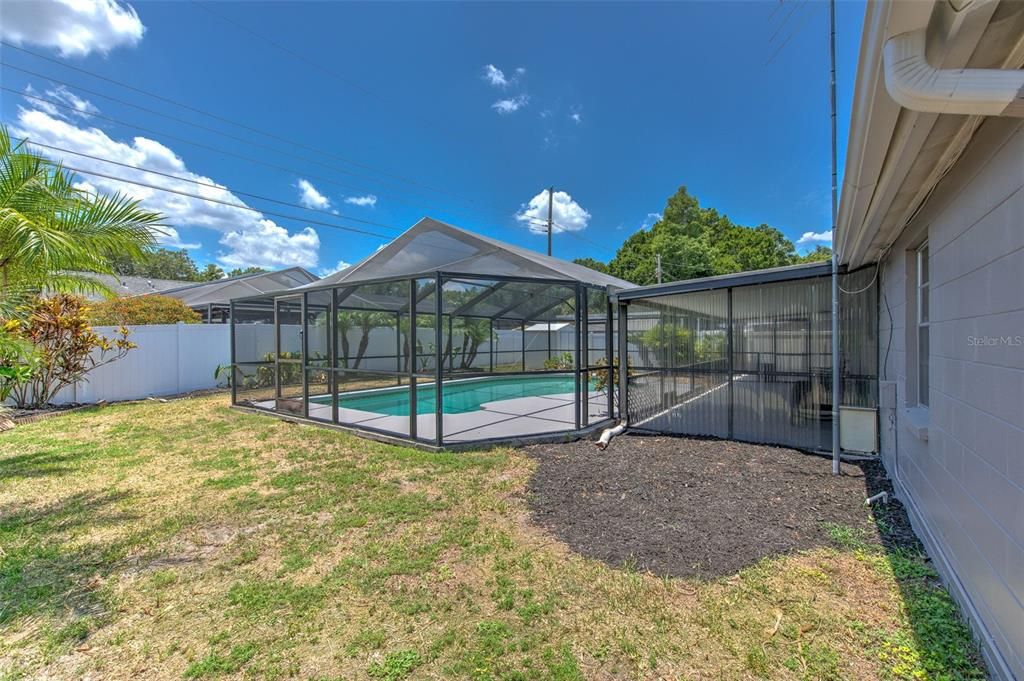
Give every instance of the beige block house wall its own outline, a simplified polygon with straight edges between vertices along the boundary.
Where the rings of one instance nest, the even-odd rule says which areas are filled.
[[[1024,121],[991,118],[982,125],[968,147],[885,257],[880,274],[879,347],[883,381],[895,382],[896,408],[883,408],[880,415],[882,456],[891,477],[897,480],[898,492],[911,509],[915,527],[962,606],[983,624],[988,647],[997,649],[1006,667],[993,669],[997,676],[1024,679]],[[927,238],[929,246],[930,281],[930,387],[928,408],[916,407],[916,265],[913,251]]]

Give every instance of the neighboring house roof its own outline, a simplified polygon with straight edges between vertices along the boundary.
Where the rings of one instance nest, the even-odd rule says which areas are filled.
[[[958,158],[986,117],[918,112],[901,107],[889,93],[885,79],[884,48],[888,39],[911,31],[926,30],[928,60],[932,67],[944,69],[976,68],[991,69],[1018,69],[1024,62],[1024,51],[1019,43],[1024,27],[1024,4],[1011,2],[961,3],[933,2],[869,2],[865,17],[835,242],[840,262],[854,268],[879,260]]]
[[[350,284],[362,281],[409,276],[429,277],[438,272],[492,276],[509,276],[576,281],[603,287],[624,288],[634,286],[629,282],[580,265],[467,231],[430,218],[424,218],[383,248],[357,264],[326,277],[314,285]]]
[[[100,281],[112,291],[115,295],[125,297],[161,293],[168,290],[178,288],[191,283],[179,280],[155,279],[146,277],[113,275],[90,273],[77,273],[83,276]],[[95,301],[106,299],[102,294],[86,294],[86,299]]]
[[[316,282],[319,278],[301,267],[293,267],[272,272],[249,274],[206,282],[195,282],[163,290],[158,293],[182,300],[187,306],[200,307],[208,305],[226,305],[234,298],[247,297],[296,287]]]

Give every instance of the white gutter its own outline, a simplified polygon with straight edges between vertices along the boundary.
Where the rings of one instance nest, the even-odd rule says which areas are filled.
[[[938,69],[931,66],[926,59],[926,29],[922,28],[893,36],[886,43],[884,49],[884,72],[886,88],[891,97],[906,109],[927,113],[1024,117],[1024,70],[996,69]]]

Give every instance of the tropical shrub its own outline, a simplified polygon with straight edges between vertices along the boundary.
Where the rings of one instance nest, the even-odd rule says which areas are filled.
[[[614,403],[618,407],[619,392],[617,388],[619,380],[620,360],[618,356],[615,356],[612,361],[611,384],[609,387],[609,372],[605,370],[597,371],[592,372],[592,382],[593,390],[600,392],[611,389]],[[601,357],[595,362],[595,366],[604,368],[608,366],[606,357]],[[632,364],[627,358],[627,378],[633,375]]]
[[[545,360],[543,365],[546,370],[566,370],[573,369],[575,366],[573,355],[569,351],[558,355],[555,355]]]
[[[642,333],[640,344],[642,349],[654,353],[657,360],[670,366],[682,366],[690,363],[694,344],[692,331],[683,326],[662,321]]]
[[[15,335],[16,323],[9,323],[0,328],[0,410],[15,388],[28,382],[39,365],[39,357],[32,344]]]
[[[64,387],[86,379],[87,375],[96,368],[123,358],[136,345],[128,340],[129,331],[122,326],[112,341],[93,332],[86,315],[86,307],[82,298],[66,294],[58,294],[47,297],[38,297],[24,308],[22,318],[8,321],[5,328],[16,337],[34,345],[36,366],[26,381],[12,387],[11,396],[19,408],[40,408],[50,403],[55,395]]]
[[[695,343],[694,350],[696,361],[701,362],[725,358],[727,351],[727,341],[725,331],[719,332],[708,332]]]
[[[146,325],[153,324],[170,324],[181,322],[192,324],[201,323],[201,315],[178,299],[167,296],[155,295],[114,298],[90,305],[88,312],[88,317],[91,324],[99,326]]]

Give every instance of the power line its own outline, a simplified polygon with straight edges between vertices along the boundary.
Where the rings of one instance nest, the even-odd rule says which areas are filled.
[[[72,150],[39,142],[26,138],[18,140],[33,146],[41,147],[131,169],[201,186],[220,190],[269,202],[364,224],[400,231],[403,229],[391,225],[315,208],[281,200],[250,192],[238,190],[230,187],[183,177],[169,173]]]
[[[344,157],[323,150],[234,120],[129,84],[27,49],[1,40],[1,45],[80,73],[99,79],[152,98],[267,137],[332,158],[345,163],[411,184],[421,186],[430,190],[471,201],[472,199],[408,178]],[[32,74],[39,77],[46,78],[59,83],[63,82],[41,74]],[[62,83],[68,86],[87,91],[81,86]],[[8,66],[28,73],[32,72],[8,64]],[[96,93],[100,96],[117,101],[112,97]],[[138,105],[128,104],[141,109]]]
[[[99,113],[89,113],[88,116],[121,125],[153,135],[160,136],[181,143],[278,170],[301,177],[311,178],[319,182],[330,184],[349,190],[364,191],[380,191],[376,189],[343,184],[331,179],[265,161],[254,157],[198,142],[143,126]],[[31,99],[43,102],[56,107],[75,112],[82,113],[79,109],[67,104],[17,90],[0,84],[0,90],[7,91]],[[427,210],[441,210],[435,207],[427,207],[392,197],[393,200]]]
[[[65,169],[77,173],[104,178],[109,180],[116,181],[174,194],[264,215],[269,215],[302,223],[326,227],[359,234],[378,237],[386,239],[393,239],[394,235],[386,235],[368,231],[315,220],[309,220],[302,217],[278,213],[240,204],[207,197],[157,185],[110,175],[95,171],[82,169],[64,165]]]
[[[293,158],[300,161],[314,164],[339,173],[364,178],[387,185],[388,181],[334,166],[326,163],[239,136],[143,106],[77,85],[60,80],[4,62],[0,62],[1,66],[51,81],[69,88],[127,106],[186,125],[209,132],[262,149]]]
[[[803,3],[798,0],[794,3],[792,8],[770,37],[768,41],[769,45],[774,40],[798,8],[806,4],[810,0],[803,0]]]
[[[775,14],[784,4],[784,0],[778,0],[777,4],[769,15],[766,21],[770,22],[772,18]]]
[[[790,35],[781,43],[765,64],[766,68],[784,48],[793,37],[800,32],[809,19],[816,11],[820,5],[820,3],[814,3],[814,7],[805,13],[803,19]]]
[[[384,96],[304,55],[283,44],[276,41],[223,14],[212,9],[210,3],[198,2],[193,5],[246,33],[264,42],[298,60],[317,69],[368,97],[392,109],[403,109],[413,117],[437,132],[442,130],[434,121],[424,116],[415,114],[408,106]]]

